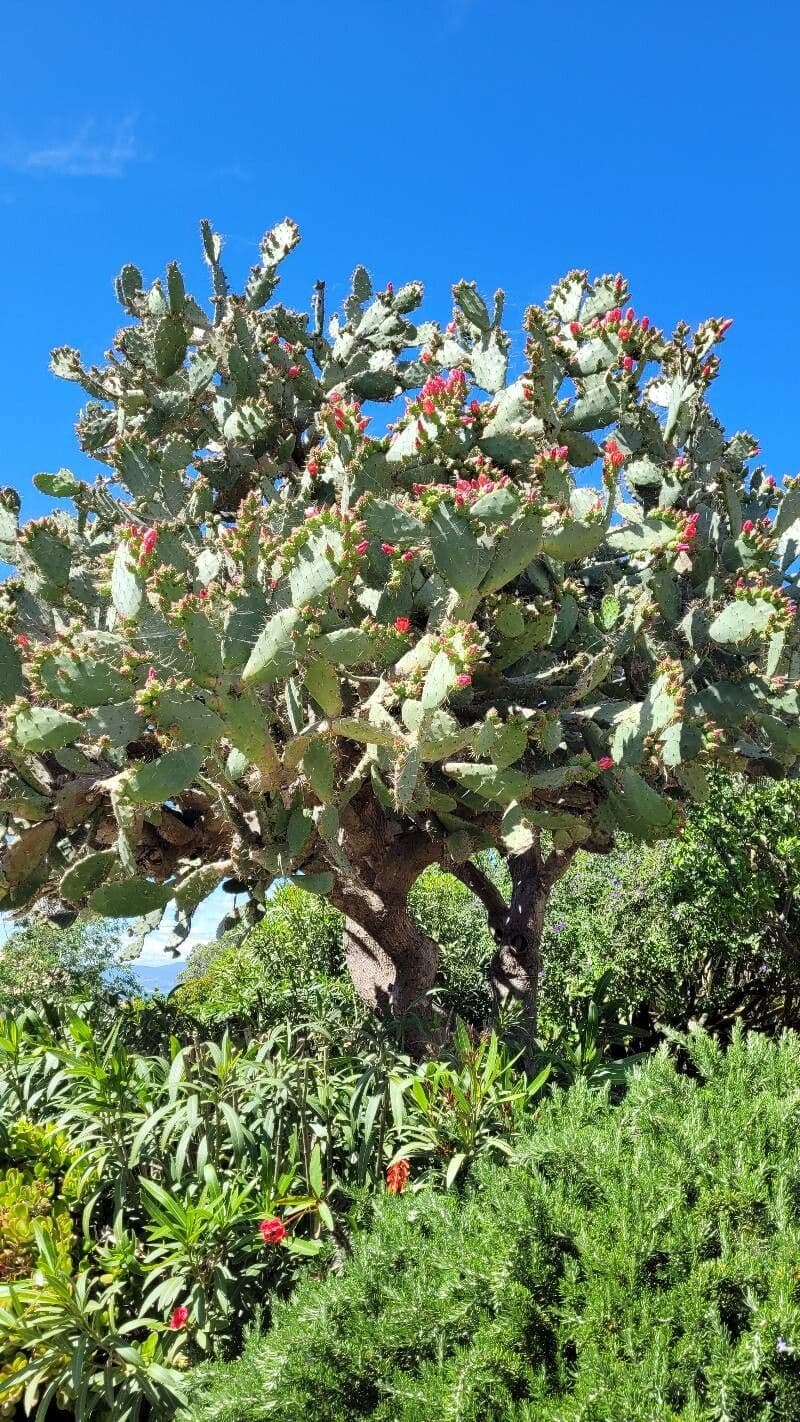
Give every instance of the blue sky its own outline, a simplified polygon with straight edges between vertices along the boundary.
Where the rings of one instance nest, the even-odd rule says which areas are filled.
[[[0,103],[0,303],[5,399],[2,481],[19,487],[30,515],[50,505],[29,484],[35,471],[80,466],[72,431],[80,391],[48,375],[48,349],[65,342],[98,359],[123,316],[113,299],[112,278],[131,259],[151,278],[176,256],[196,291],[205,290],[196,223],[207,215],[225,235],[232,276],[246,273],[264,228],[288,213],[301,223],[305,243],[289,260],[282,296],[305,307],[315,277],[326,277],[331,303],[341,299],[356,261],[366,263],[379,283],[422,277],[431,315],[447,315],[450,283],[462,276],[507,289],[509,326],[518,330],[522,309],[571,266],[626,272],[638,307],[661,325],[717,313],[735,316],[716,399],[725,423],[757,433],[774,474],[798,470],[796,433],[798,145],[796,59],[800,22],[790,0],[756,8],[735,3],[606,4],[575,0],[568,7],[520,0],[419,0],[228,6],[198,1],[120,6],[5,2],[3,32],[6,57]]]

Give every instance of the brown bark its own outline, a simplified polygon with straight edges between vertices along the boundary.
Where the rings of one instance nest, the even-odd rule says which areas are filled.
[[[344,943],[347,965],[359,997],[379,1015],[410,1019],[405,1038],[412,1051],[421,1052],[435,1032],[435,1017],[428,994],[436,979],[439,960],[439,946],[416,926],[408,910],[408,892],[423,869],[441,858],[441,846],[423,831],[402,828],[398,821],[388,820],[371,796],[349,806],[342,818],[342,850],[350,869],[339,868],[330,900],[345,916]]]
[[[512,887],[511,899],[500,923],[497,916],[490,915],[490,923],[499,942],[489,966],[489,977],[497,1002],[502,1005],[512,1000],[519,1001],[523,1008],[527,1036],[532,1039],[536,1037],[541,963],[541,942],[547,903],[552,887],[567,869],[576,849],[553,850],[544,859],[537,841],[525,852],[508,858]]]

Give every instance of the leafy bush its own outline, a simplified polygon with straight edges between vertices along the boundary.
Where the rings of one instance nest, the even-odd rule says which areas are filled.
[[[480,1165],[463,1199],[426,1191],[381,1203],[373,1230],[360,1239],[342,1276],[302,1283],[291,1301],[276,1308],[274,1325],[263,1339],[252,1336],[239,1363],[201,1372],[190,1413],[195,1422],[256,1422],[263,1418],[314,1417],[319,1422],[509,1419],[531,1422],[749,1422],[796,1418],[800,1413],[800,1139],[800,1038],[788,1033],[777,1043],[736,1033],[726,1055],[707,1034],[695,1034],[689,1048],[696,1080],[681,1074],[663,1050],[636,1074],[622,1106],[580,1083],[546,1103],[512,1170]]]
[[[237,1021],[264,1029],[291,1018],[294,1023],[331,1023],[344,1016],[353,1023],[361,1015],[344,965],[341,917],[324,899],[287,884],[275,892],[260,923],[248,932],[231,930],[218,941],[195,947],[171,997],[174,1006],[206,1023]]]
[[[76,1418],[134,1419],[146,1403],[172,1417],[182,1395],[181,1368],[207,1355],[225,1356],[238,1347],[245,1327],[292,1287],[300,1270],[311,1267],[317,1279],[342,1258],[392,1163],[412,1154],[414,1182],[451,1183],[475,1158],[506,1152],[540,1083],[528,1083],[492,1033],[479,1038],[458,1023],[452,1054],[441,1062],[413,1065],[371,1021],[342,1040],[327,1040],[320,1026],[311,1053],[309,1032],[279,1027],[260,1039],[203,1041],[196,1030],[182,1043],[163,1004],[120,1004],[111,1030],[95,1029],[96,1005],[84,1002],[76,1009],[27,1010],[0,1020],[0,1221],[9,1202],[1,1268],[12,1283],[0,1300],[0,1406],[27,1393],[28,1399],[74,1406]],[[155,1045],[147,1054],[140,1050],[143,1036]],[[265,1239],[258,1226],[272,1220]]]
[[[737,1016],[749,1027],[768,1030],[800,1025],[800,781],[745,783],[718,777],[707,802],[692,809],[679,839],[647,847],[622,840],[609,856],[580,855],[552,895],[543,942],[542,1023],[552,1033],[564,1023],[575,1000],[588,996],[603,970],[610,967],[612,988],[630,1014],[642,1003],[641,1027],[657,1023],[683,1030],[693,1021],[726,1031]]]
[[[119,943],[110,925],[75,923],[65,929],[43,920],[31,920],[15,929],[0,950],[0,1010],[13,1011],[25,999],[56,1001],[67,997],[94,996],[103,991],[110,996],[129,996],[138,991],[135,977],[128,968],[117,961]]]

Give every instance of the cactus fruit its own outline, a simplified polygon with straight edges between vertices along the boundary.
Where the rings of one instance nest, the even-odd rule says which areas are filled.
[[[259,902],[277,875],[330,895],[392,961],[389,997],[396,1008],[425,987],[431,952],[399,917],[409,884],[426,862],[446,862],[475,886],[469,855],[488,842],[511,857],[517,893],[524,863],[548,885],[539,836],[550,833],[558,863],[577,845],[604,847],[617,828],[644,838],[675,832],[684,798],[703,794],[708,760],[783,774],[798,758],[798,625],[793,567],[800,550],[800,492],[751,467],[757,449],[750,435],[727,437],[707,402],[724,321],[667,336],[628,307],[624,280],[573,272],[526,315],[526,371],[510,380],[500,292],[491,310],[472,283],[455,285],[452,324],[411,321],[423,295],[418,283],[377,292],[361,266],[342,310],[324,327],[319,295],[312,320],[273,301],[281,263],[300,238],[288,219],[268,232],[242,296],[231,294],[218,234],[201,225],[213,292],[209,314],[187,292],[176,264],[148,292],[136,267],[123,267],[116,289],[127,320],[108,365],[87,369],[68,347],[53,353],[53,370],[83,386],[91,400],[77,425],[82,446],[101,466],[93,484],[63,471],[35,476],[37,489],[74,506],[19,527],[15,491],[0,492],[0,551],[17,571],[0,589],[0,789],[13,832],[0,883],[7,907],[59,900],[108,916],[152,916],[173,901],[183,923],[226,875]],[[381,433],[376,410],[404,395],[405,411]],[[380,971],[360,989],[377,1003]]]

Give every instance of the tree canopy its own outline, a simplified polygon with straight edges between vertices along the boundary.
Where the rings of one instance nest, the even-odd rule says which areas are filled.
[[[481,895],[503,947],[497,977],[515,983],[514,954],[530,993],[541,916],[537,905],[578,846],[604,851],[618,828],[647,840],[675,832],[686,799],[703,798],[710,761],[777,776],[793,768],[800,745],[795,560],[800,550],[800,480],[778,484],[759,467],[754,437],[726,434],[708,403],[729,321],[717,317],[667,336],[632,307],[624,278],[572,272],[524,316],[525,348],[514,361],[499,291],[490,310],[472,282],[456,283],[451,323],[411,320],[424,296],[419,282],[375,292],[366,269],[357,267],[343,311],[326,323],[321,281],[306,316],[274,300],[279,266],[300,238],[288,219],[267,233],[242,293],[233,295],[221,263],[221,237],[200,225],[213,290],[210,313],[188,294],[176,263],[147,289],[131,264],[116,279],[127,321],[102,366],[87,368],[69,347],[53,352],[54,373],[79,384],[89,398],[77,424],[81,447],[100,464],[93,483],[61,470],[33,481],[63,509],[18,527],[19,495],[5,489],[0,506],[0,555],[18,571],[0,587],[0,695],[4,703],[0,792],[10,834],[1,863],[4,908],[136,918],[150,927],[173,901],[184,933],[196,908],[220,883],[244,893],[254,914],[277,878],[326,894],[347,914],[351,965],[361,991],[377,1005],[407,1006],[433,980],[436,953],[407,916],[406,892],[427,863],[444,863]],[[489,845],[512,857],[511,915],[472,857]],[[384,405],[393,419],[382,431],[369,407]]]

